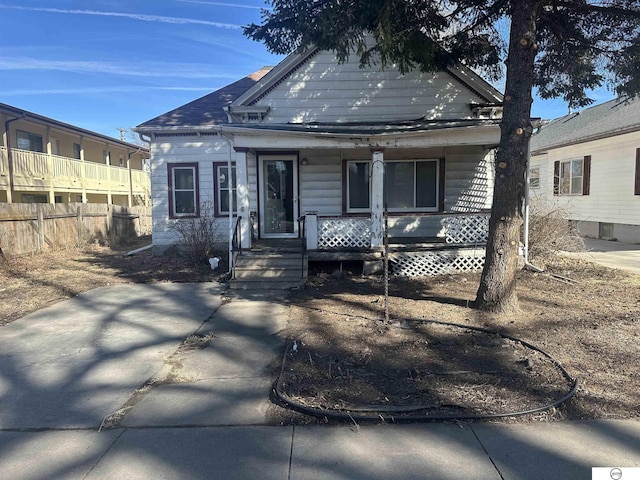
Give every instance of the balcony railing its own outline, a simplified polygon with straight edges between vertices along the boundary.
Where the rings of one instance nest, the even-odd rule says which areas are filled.
[[[102,164],[89,161],[83,161],[66,157],[17,149],[12,149],[14,187],[18,189],[22,188],[46,190],[52,188],[56,190],[95,193],[108,193],[124,195],[129,194],[130,190],[133,195],[148,195],[150,191],[150,176],[147,172]],[[9,175],[7,151],[6,147],[0,147],[0,187],[5,188],[9,185]]]

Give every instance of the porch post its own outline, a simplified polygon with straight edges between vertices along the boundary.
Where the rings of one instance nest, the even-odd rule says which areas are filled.
[[[241,248],[250,248],[251,244],[250,214],[249,195],[247,164],[247,155],[248,149],[243,147],[234,147],[236,160],[236,202],[238,215],[242,217],[240,224],[241,242]]]
[[[306,246],[307,250],[311,250],[314,251],[318,249],[318,216],[317,212],[305,212]]]
[[[383,245],[384,219],[384,147],[376,147],[371,149],[372,153],[371,176],[371,249],[381,249]]]

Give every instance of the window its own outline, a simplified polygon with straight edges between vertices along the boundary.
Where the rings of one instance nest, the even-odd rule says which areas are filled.
[[[48,203],[48,199],[47,195],[41,194],[22,194],[21,197],[21,202],[24,203]]]
[[[529,184],[530,188],[535,189],[539,188],[540,186],[540,169],[539,167],[535,167],[530,169],[529,176]]]
[[[347,212],[365,212],[370,210],[370,162],[348,162],[347,167]]]
[[[16,134],[17,136],[17,148],[19,149],[32,151],[37,152],[43,152],[43,145],[42,136],[21,130],[17,130]]]
[[[198,182],[198,168],[197,164],[169,164],[168,167],[170,218],[191,217],[196,217],[199,215],[198,208],[199,203]]]
[[[590,183],[591,157],[586,155],[583,159],[579,159],[564,161],[556,161],[554,164],[554,195],[589,195]]]
[[[396,161],[386,162],[384,175],[386,202],[388,210],[392,212],[419,211],[437,211],[439,200],[439,160],[412,160],[410,161]],[[365,212],[370,210],[370,162],[347,162],[347,212]]]
[[[75,159],[80,159],[81,157],[81,145],[76,143],[73,143],[73,155]]]
[[[216,190],[216,215],[229,215],[229,195],[231,190],[232,199],[234,200],[234,207],[235,209],[236,189],[236,171],[235,164],[232,163],[231,170],[232,176],[230,184],[229,168],[227,163],[214,163],[214,183]]]

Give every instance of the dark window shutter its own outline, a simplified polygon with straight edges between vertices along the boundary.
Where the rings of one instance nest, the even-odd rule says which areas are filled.
[[[560,162],[555,160],[554,164],[553,193],[555,195],[559,195],[559,191],[560,171]]]
[[[590,191],[590,182],[591,160],[591,156],[585,156],[583,162],[583,182],[582,195],[589,195]]]
[[[439,189],[438,210],[442,213],[445,209],[445,158],[441,158],[439,161]]]
[[[634,194],[636,195],[640,195],[640,148],[639,148],[637,149],[636,150],[636,155],[635,176],[635,185]]]

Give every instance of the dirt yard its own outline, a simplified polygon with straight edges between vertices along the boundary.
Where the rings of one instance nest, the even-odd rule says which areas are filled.
[[[391,323],[384,323],[383,281],[380,277],[361,277],[356,270],[313,269],[306,289],[292,292],[287,301],[291,310],[289,326],[282,335],[291,342],[296,341],[296,353],[288,352],[283,378],[283,392],[300,404],[326,409],[396,408],[399,415],[487,415],[528,410],[553,402],[570,391],[572,384],[549,358],[508,337],[514,337],[535,344],[563,365],[570,376],[580,378],[578,393],[562,407],[520,417],[520,421],[590,418],[640,418],[640,277],[576,260],[557,258],[547,268],[547,273],[519,272],[518,289],[522,314],[509,318],[479,312],[467,306],[474,297],[480,275],[473,274],[417,279],[391,278],[389,307]],[[45,306],[96,287],[119,283],[219,281],[220,273],[212,272],[208,265],[192,267],[175,254],[153,258],[149,251],[126,257],[122,254],[150,242],[142,238],[138,243],[114,250],[96,245],[84,250],[59,251],[37,256],[0,260],[0,325],[4,325]],[[280,411],[282,422],[308,420]]]

